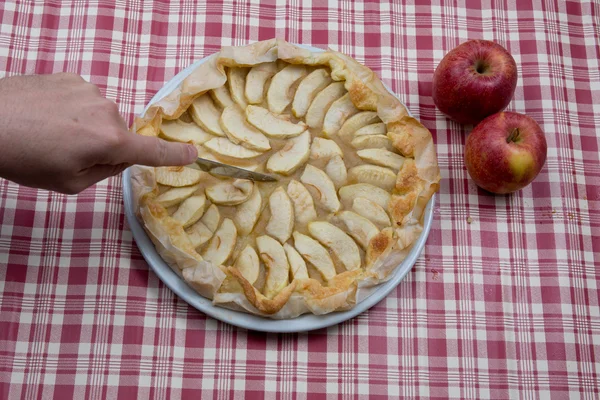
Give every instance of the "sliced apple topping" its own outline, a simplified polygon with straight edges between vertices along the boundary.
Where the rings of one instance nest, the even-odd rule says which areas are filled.
[[[204,143],[205,147],[215,154],[225,157],[240,159],[248,159],[260,156],[262,152],[250,149],[240,145],[232,143],[228,138],[224,138],[218,137],[219,138],[214,138]]]
[[[271,156],[267,162],[266,169],[271,172],[286,175],[290,175],[305,163],[308,159],[310,152],[310,142],[311,138],[310,133],[308,130],[298,136],[287,140],[285,146]]]
[[[203,145],[195,145],[196,148],[198,153],[198,157],[201,158],[207,159],[213,161],[219,161],[219,159]],[[188,165],[189,168],[194,168],[200,170],[200,167],[195,163]]]
[[[326,114],[333,102],[342,97],[346,92],[343,82],[335,82],[332,83],[316,95],[313,101],[307,111],[305,120],[308,126],[312,128],[322,128]]]
[[[217,108],[208,94],[204,94],[193,101],[189,109],[190,114],[195,123],[213,135],[221,136],[225,136],[225,134],[221,128],[219,122],[219,120],[221,113]]]
[[[326,281],[332,278],[336,275],[334,263],[328,252],[320,243],[308,236],[295,231],[293,234],[294,241],[294,245],[296,249],[306,261],[313,265]]]
[[[206,211],[200,221],[213,233],[216,231],[219,225],[221,217],[218,207],[213,203]]]
[[[235,262],[234,267],[239,270],[242,275],[250,284],[254,284],[258,278],[260,265],[258,256],[256,252],[252,246],[247,245],[242,251]]]
[[[189,226],[193,224],[201,218],[204,212],[204,208],[206,203],[206,196],[203,194],[192,196],[183,201],[177,210],[173,213],[172,217],[179,222],[184,226],[184,228]]]
[[[201,254],[204,260],[210,262],[215,266],[223,265],[230,257],[237,241],[237,231],[235,225],[231,219],[225,218],[216,232],[209,242],[207,246]]]
[[[352,270],[360,268],[361,264],[361,259],[359,249],[355,242],[343,231],[330,223],[322,221],[317,221],[309,223],[308,227],[310,234],[323,245],[331,250],[344,266],[346,270]]]
[[[277,72],[277,66],[276,62],[267,62],[253,66],[246,77],[245,95],[250,104],[259,104],[263,102],[266,82]]]
[[[325,167],[325,171],[327,175],[332,181],[336,189],[339,188],[347,183],[347,169],[343,160],[341,156],[336,155],[330,159]]]
[[[310,150],[310,160],[328,160],[334,156],[338,156],[343,157],[343,152],[335,141],[318,137],[314,137]]]
[[[346,232],[356,240],[358,244],[366,250],[372,238],[379,233],[379,229],[369,220],[351,211],[343,211],[338,214],[338,218],[342,221],[346,229]]]
[[[330,84],[332,80],[326,69],[316,69],[303,79],[300,83],[296,92],[292,105],[292,111],[295,117],[300,118],[304,117],[310,105],[317,94]]]
[[[262,208],[262,197],[257,185],[254,185],[254,188],[248,200],[238,205],[234,219],[240,234],[246,236],[251,232],[259,218]]]
[[[194,186],[182,187],[178,187],[170,189],[160,195],[155,200],[165,208],[173,206],[180,203],[189,197],[196,192],[200,185],[192,185]]]
[[[221,114],[220,121],[221,126],[226,135],[233,143],[241,145],[249,149],[263,152],[269,150],[271,147],[268,138],[246,121],[243,113],[239,107],[235,106],[231,106],[224,109],[223,113]]]
[[[326,173],[311,165],[307,164],[305,169],[300,179],[305,185],[317,203],[326,210],[332,212],[337,212],[341,206],[333,183]]]
[[[297,136],[304,132],[307,128],[306,124],[303,122],[294,123],[277,115],[262,107],[250,105],[246,108],[246,118],[249,123],[270,137],[278,139],[283,139]]]
[[[291,272],[291,276],[295,279],[309,279],[306,263],[302,257],[293,246],[288,243],[284,243],[283,247],[286,253]]]
[[[185,143],[202,144],[212,138],[213,136],[204,131],[202,128],[193,123],[186,123],[178,119],[173,121],[163,121],[161,127],[161,136],[171,141],[181,142]]]
[[[197,184],[206,174],[205,172],[186,167],[157,167],[155,170],[155,177],[158,184],[175,187],[189,186]]]
[[[235,103],[231,97],[229,90],[225,85],[221,86],[221,87],[214,89],[209,92],[216,105],[217,105],[223,109],[230,106],[234,105]]]
[[[228,82],[231,96],[234,102],[237,103],[243,110],[247,105],[247,101],[245,95],[246,80],[246,76],[248,72],[248,68],[229,68],[227,71]]]
[[[207,242],[214,235],[214,231],[209,230],[205,224],[200,220],[193,224],[185,230],[188,237],[194,248],[197,248]]]
[[[269,198],[269,204],[271,215],[266,228],[266,233],[283,243],[285,243],[291,236],[294,225],[294,209],[291,201],[283,187],[278,187],[271,195]]]
[[[378,187],[372,185],[370,184],[361,183],[345,186],[339,189],[339,193],[341,200],[349,206],[352,204],[354,199],[360,197],[365,198],[379,205],[384,209],[387,209],[391,198],[391,195],[386,191]]]
[[[323,125],[323,133],[327,138],[337,134],[344,122],[351,116],[359,112],[352,102],[349,93],[347,93],[333,103],[325,115]]]
[[[396,153],[383,149],[378,149],[374,148],[372,149],[365,149],[357,151],[357,155],[362,159],[373,164],[389,168],[397,172],[399,171],[402,166],[404,162],[404,157]]]
[[[368,125],[365,126],[357,130],[354,135],[356,139],[356,137],[368,135],[386,135],[387,131],[387,129],[385,123],[381,122],[380,123],[376,123]]]
[[[227,206],[240,204],[246,201],[251,196],[254,185],[252,181],[241,179],[232,180],[226,180],[206,188],[206,195],[213,203],[221,205],[227,205]]]
[[[358,197],[353,200],[352,206],[352,210],[358,214],[368,219],[375,224],[380,227],[386,227],[391,226],[391,222],[389,217],[384,208],[383,208],[378,204],[372,201],[362,197]]]
[[[351,182],[372,184],[381,188],[389,192],[394,188],[396,180],[396,175],[391,169],[373,165],[366,164],[351,168],[348,172],[348,178]]]
[[[376,148],[384,148],[392,152],[393,148],[392,143],[388,137],[384,135],[363,135],[357,137],[353,139],[351,143],[353,147],[357,149]]]
[[[218,228],[220,220],[220,213],[216,205],[212,204],[204,213],[200,220],[195,223],[186,229],[188,237],[195,248],[197,248],[202,245],[210,239]]]
[[[291,180],[288,185],[287,189],[287,193],[293,203],[296,224],[303,226],[316,219],[317,215],[312,197],[304,185],[296,180]]]
[[[289,282],[289,266],[286,254],[281,244],[269,236],[265,235],[256,238],[256,241],[260,257],[265,265],[266,273],[264,291],[264,295],[268,298],[272,298],[284,288]]]
[[[292,85],[307,74],[305,65],[298,65],[290,64],[274,75],[272,79],[271,84],[267,92],[267,101],[269,110],[280,115],[292,101],[294,97],[294,93],[292,93]]]
[[[343,124],[339,130],[338,134],[343,140],[350,141],[354,136],[355,132],[363,127],[380,121],[380,120],[376,112],[372,111],[364,111],[356,114],[347,119]]]

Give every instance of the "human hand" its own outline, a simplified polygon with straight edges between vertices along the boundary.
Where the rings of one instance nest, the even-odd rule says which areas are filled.
[[[70,194],[77,193],[103,179],[121,172],[130,165],[137,164],[152,166],[190,164],[197,158],[197,149],[192,145],[169,142],[156,138],[137,135],[129,131],[125,122],[119,114],[116,104],[103,97],[96,86],[83,80],[80,76],[68,72],[51,75],[19,76],[0,79],[0,176],[23,185]]]

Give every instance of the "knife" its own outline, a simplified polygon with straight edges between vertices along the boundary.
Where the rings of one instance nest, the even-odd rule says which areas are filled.
[[[215,175],[231,177],[242,179],[246,179],[254,181],[269,182],[273,182],[278,180],[277,178],[271,175],[255,172],[232,166],[218,162],[201,158],[197,158],[195,163],[204,171]]]

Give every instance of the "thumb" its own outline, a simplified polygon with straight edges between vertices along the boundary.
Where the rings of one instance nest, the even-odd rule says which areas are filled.
[[[129,135],[128,139],[122,148],[122,153],[119,162],[131,164],[139,164],[149,166],[179,166],[191,164],[197,159],[197,150],[194,146],[190,144],[170,142],[154,137],[150,137],[138,135]]]

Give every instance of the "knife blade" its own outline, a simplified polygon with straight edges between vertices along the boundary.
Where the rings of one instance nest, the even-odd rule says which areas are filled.
[[[268,182],[273,182],[278,180],[277,178],[271,175],[255,172],[232,166],[218,162],[201,158],[197,158],[195,163],[204,171],[215,175],[224,176],[255,181]]]

